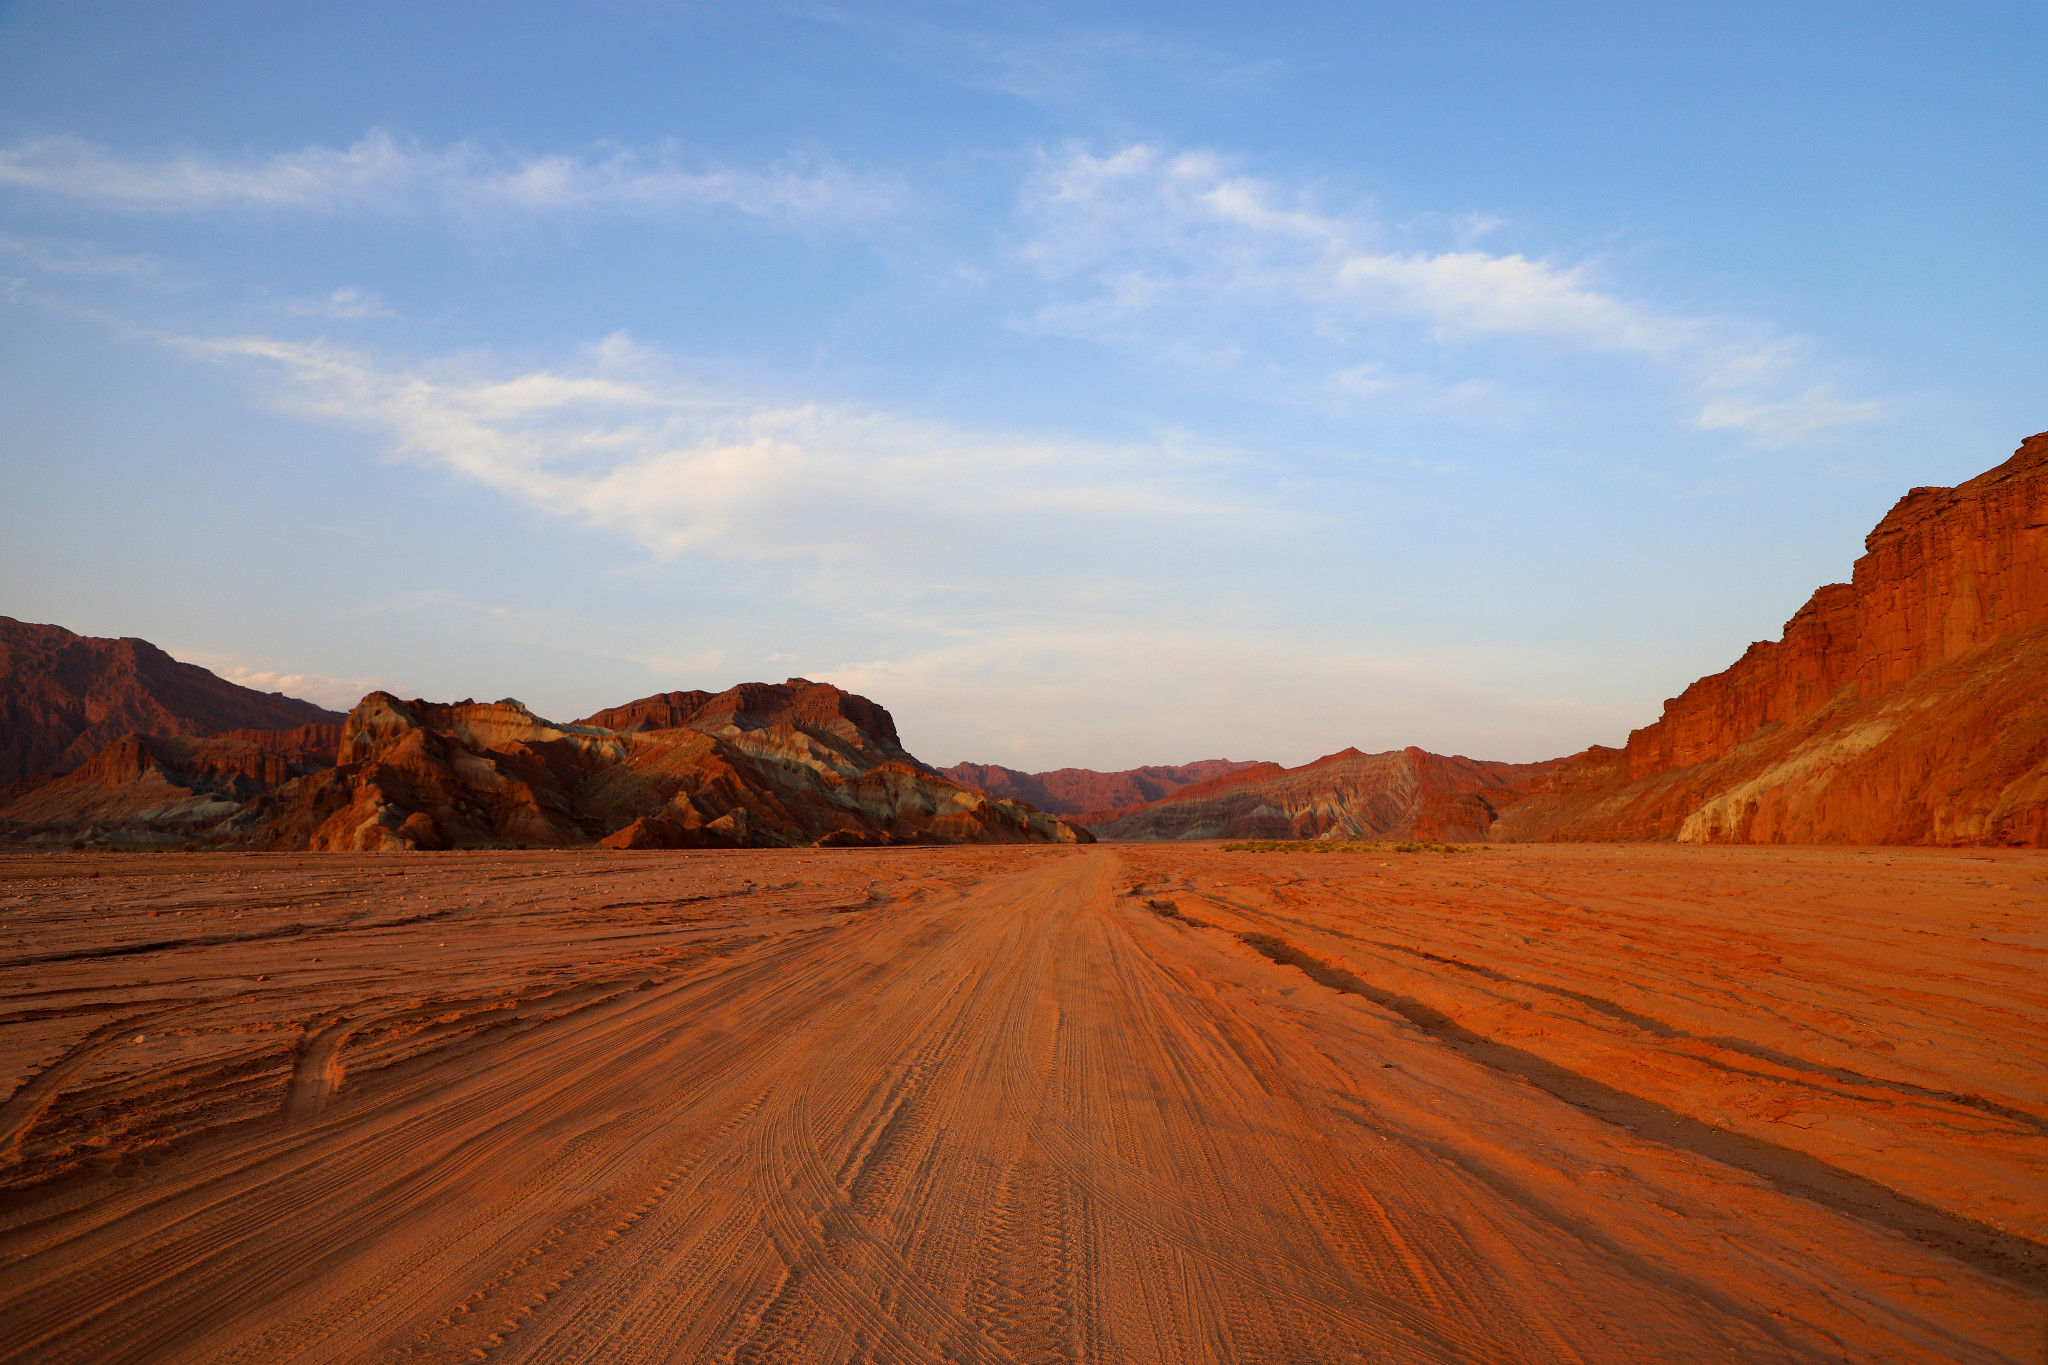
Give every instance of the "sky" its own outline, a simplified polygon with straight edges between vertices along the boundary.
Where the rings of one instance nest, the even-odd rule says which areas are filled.
[[[372,687],[437,699],[516,697],[559,721],[654,692],[804,676],[874,697],[925,761],[1108,769],[1218,757],[1300,763],[1354,744],[1526,761],[1614,743],[1848,572],[1866,533],[1907,488],[1971,478],[2048,424],[2048,5],[2028,3],[1404,4],[149,3],[29,0],[0,11],[0,613],[95,635],[137,635],[234,680],[345,707]]]

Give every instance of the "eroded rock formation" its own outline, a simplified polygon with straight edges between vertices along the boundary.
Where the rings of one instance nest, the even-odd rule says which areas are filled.
[[[1539,778],[1488,832],[1493,838],[2042,845],[2048,842],[2048,432],[2025,440],[2011,460],[1955,488],[1916,487],[1898,502],[1868,537],[1849,583],[1823,586],[1787,624],[1780,640],[1754,643],[1739,661],[1668,702],[1660,721],[1632,733],[1624,750],[1590,749]]]
[[[294,779],[333,767],[342,729],[337,725],[315,724],[288,731],[237,730],[206,738],[134,734],[122,736],[70,773],[20,783],[0,808],[0,829],[9,839],[26,842],[58,842],[81,837],[131,843],[181,842],[229,834],[250,822],[238,820],[248,803]]]
[[[618,848],[730,847],[841,844],[1086,841],[1086,833],[1019,802],[995,799],[937,776],[903,751],[889,713],[872,702],[826,685],[795,678],[783,684],[745,684],[720,694],[670,693],[604,711],[582,724],[560,725],[541,719],[517,702],[435,704],[372,693],[347,717],[334,769],[292,781],[269,798],[255,839],[268,846],[325,850],[431,849],[484,845],[572,846],[595,843]]]
[[[75,769],[121,737],[132,734],[201,737],[242,729],[288,730],[311,724],[338,724],[343,716],[305,701],[235,685],[196,665],[179,662],[144,639],[84,637],[57,626],[24,622],[0,615],[0,789],[33,774],[61,774]]]

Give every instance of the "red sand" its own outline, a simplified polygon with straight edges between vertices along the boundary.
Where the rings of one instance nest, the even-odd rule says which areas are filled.
[[[1224,853],[1209,845],[396,855],[17,854],[0,866],[0,1359],[15,1361],[887,1361],[2043,1361],[2048,1337],[2048,854],[2018,851],[1534,845],[1455,855]]]

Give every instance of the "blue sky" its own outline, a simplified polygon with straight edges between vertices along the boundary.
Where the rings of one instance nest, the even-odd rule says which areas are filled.
[[[435,698],[516,696],[560,719],[655,691],[803,674],[883,701],[924,759],[1107,768],[1217,756],[1301,762],[1354,743],[1530,760],[1620,739],[1684,686],[1776,631],[1816,585],[1844,578],[1864,534],[1907,487],[1967,479],[2048,424],[2046,7],[2039,4],[1432,5],[100,4],[0,4],[0,556],[8,615],[148,639],[234,678],[343,705],[372,685]]]

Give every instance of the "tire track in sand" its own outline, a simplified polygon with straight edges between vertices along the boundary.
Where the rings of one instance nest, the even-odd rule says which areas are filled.
[[[1110,894],[1124,850],[752,851],[626,858],[649,905],[724,884],[738,866],[772,886],[795,876],[888,877],[899,898],[797,933],[770,896],[736,897],[726,956],[567,1016],[465,1034],[333,1089],[343,1019],[369,1007],[330,999],[301,1045],[288,1120],[219,1133],[114,1186],[75,1185],[0,1212],[0,1360],[121,1365],[490,1360],[496,1365],[655,1365],[667,1362],[1259,1365],[1744,1362],[2025,1360],[2030,1306],[1960,1265],[1779,1194],[1620,1140],[1545,1097],[1229,941]],[[1761,1343],[1723,1305],[1687,1292],[1687,1274],[1735,1286],[1784,1328]],[[539,877],[503,943],[555,945],[578,921],[549,915]],[[578,948],[614,977],[628,956],[614,924]],[[1557,1201],[1586,1231],[1540,1212],[1518,1189]]]

